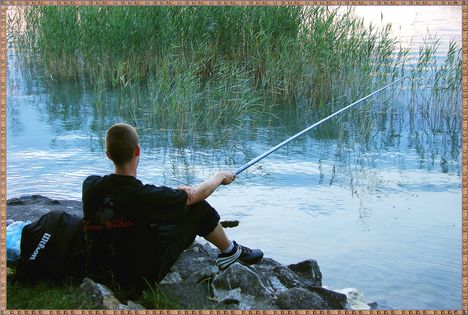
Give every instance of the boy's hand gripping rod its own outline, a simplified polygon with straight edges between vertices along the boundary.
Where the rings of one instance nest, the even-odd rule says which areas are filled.
[[[390,86],[404,79],[406,77],[402,77],[394,81],[379,89],[364,97],[341,109],[325,118],[317,122],[284,141],[267,151],[235,170],[234,173],[237,175],[258,162],[272,153],[285,145],[298,137],[314,128],[324,122],[352,107],[372,96],[376,94]]]

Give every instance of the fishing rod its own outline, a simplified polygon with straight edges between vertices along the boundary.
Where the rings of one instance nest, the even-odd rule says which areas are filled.
[[[323,119],[317,122],[289,138],[267,151],[248,162],[234,171],[235,174],[237,175],[277,150],[293,140],[314,128],[324,122],[332,118],[350,108],[367,99],[394,84],[404,79],[406,77],[402,77],[373,92],[370,94],[358,100],[343,108]]]

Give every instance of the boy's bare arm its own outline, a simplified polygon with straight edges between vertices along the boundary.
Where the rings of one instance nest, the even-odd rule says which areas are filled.
[[[227,185],[231,183],[235,180],[236,175],[232,172],[228,171],[222,171],[217,173],[211,178],[203,182],[195,187],[185,186],[181,186],[177,189],[182,190],[187,193],[187,206],[197,203],[209,197],[215,190],[215,189],[221,185]]]

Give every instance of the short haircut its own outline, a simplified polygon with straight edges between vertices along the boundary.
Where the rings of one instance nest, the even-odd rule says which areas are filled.
[[[106,149],[110,159],[117,165],[123,165],[131,160],[133,156],[135,150],[138,144],[138,135],[135,128],[133,126],[123,123],[118,123],[109,128],[107,132],[106,139]]]

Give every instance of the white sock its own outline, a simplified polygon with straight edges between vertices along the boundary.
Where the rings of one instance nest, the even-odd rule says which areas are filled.
[[[234,244],[231,240],[230,243],[228,247],[226,247],[228,248],[224,250],[223,253],[228,253],[232,251],[234,247]]]

